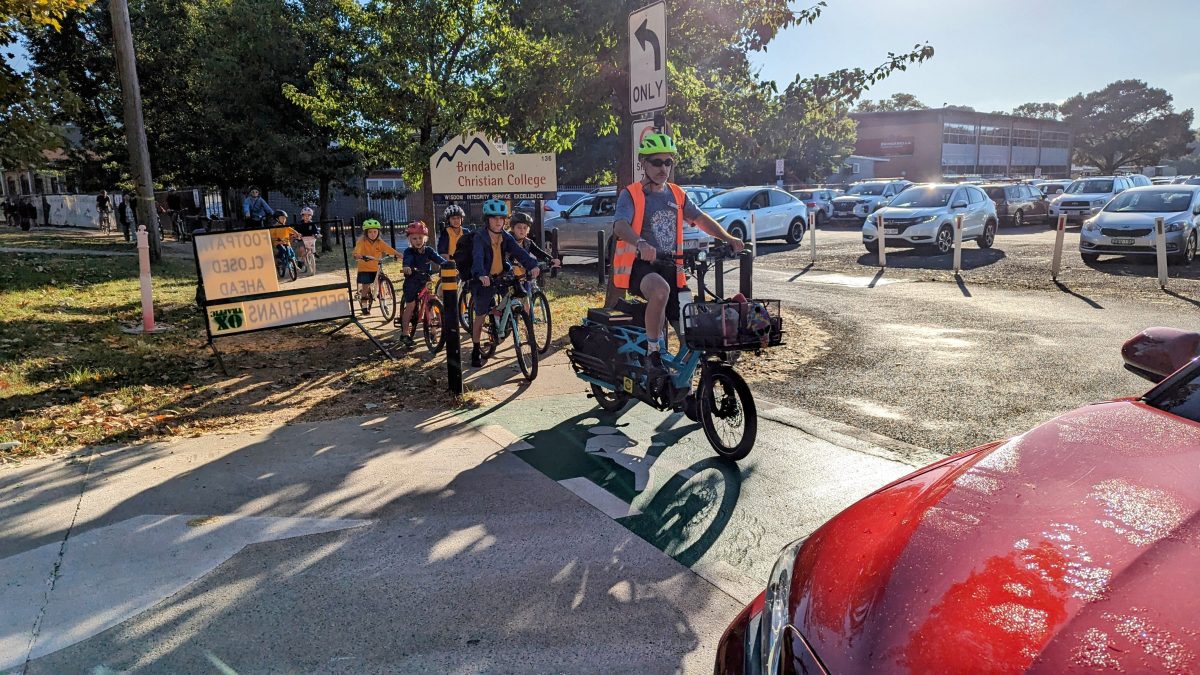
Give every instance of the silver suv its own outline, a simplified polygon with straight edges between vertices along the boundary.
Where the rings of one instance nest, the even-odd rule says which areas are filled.
[[[1052,220],[1057,221],[1059,215],[1066,215],[1069,221],[1083,221],[1099,213],[1103,207],[1117,195],[1132,187],[1130,180],[1123,176],[1099,176],[1078,179],[1072,182],[1063,193],[1052,199],[1049,210]]]
[[[547,219],[544,223],[546,230],[557,228],[559,232],[559,251],[565,254],[593,257],[597,254],[597,232],[604,231],[610,243],[612,238],[612,229],[618,195],[616,190],[610,188],[597,191],[576,202],[557,217]],[[684,249],[705,248],[713,238],[694,226],[686,225],[684,229]]]
[[[860,224],[871,214],[878,209],[880,204],[893,197],[912,185],[911,181],[900,179],[883,179],[855,183],[848,189],[845,195],[833,199],[833,209],[831,222],[846,221],[854,221]]]
[[[952,252],[954,239],[953,229],[956,216],[963,216],[963,240],[974,239],[980,248],[987,249],[993,245],[998,224],[995,204],[977,185],[927,184],[912,186],[894,197],[888,205],[871,216],[863,226],[863,242],[866,249],[874,254],[878,252],[878,239],[877,218],[883,216],[887,245],[927,247],[939,255]]]

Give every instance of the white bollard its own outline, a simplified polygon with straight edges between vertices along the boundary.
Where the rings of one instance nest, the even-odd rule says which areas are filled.
[[[877,232],[877,237],[879,261],[879,266],[886,267],[886,234],[884,230],[884,218],[882,214],[876,216]]]
[[[140,225],[137,232],[137,247],[139,255],[140,281],[141,298],[143,321],[143,331],[148,334],[155,332],[154,314],[148,236],[146,226]]]
[[[1158,280],[1161,289],[1165,289],[1167,285],[1168,275],[1168,269],[1165,238],[1164,220],[1161,216],[1155,219],[1155,233],[1156,249],[1158,269]]]
[[[808,215],[811,253],[811,262],[815,263],[817,246],[816,239],[817,228],[816,227],[817,219],[815,213],[810,212]]]
[[[953,261],[953,272],[956,276],[960,274],[961,266],[962,236],[962,231],[963,215],[957,215],[955,219],[954,244]]]
[[[1059,216],[1057,224],[1055,244],[1054,246],[1052,264],[1052,281],[1056,282],[1061,268],[1061,261],[1063,250],[1066,223],[1068,218],[1064,214]]]
[[[750,237],[752,254],[755,258],[757,255],[756,221],[756,215],[752,212],[750,215]]]

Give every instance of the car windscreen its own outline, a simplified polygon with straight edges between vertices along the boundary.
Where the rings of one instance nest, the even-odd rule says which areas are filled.
[[[1149,403],[1158,409],[1200,423],[1200,365],[1193,362],[1190,375],[1186,377],[1180,382],[1154,397]]]
[[[882,195],[886,187],[886,183],[869,183],[865,184],[860,184],[852,186],[847,192],[848,195],[864,195],[873,196]]]
[[[804,200],[809,200],[813,199],[814,192],[810,191],[799,191],[797,192],[791,193],[799,199]]]
[[[750,198],[758,192],[759,188],[748,188],[750,189],[733,190],[720,194],[714,196],[703,202],[700,208],[708,210],[728,208],[739,209],[745,209]]]
[[[1003,187],[989,187],[984,189],[989,198],[1002,201],[1006,199],[1005,188]]]
[[[1147,213],[1170,212],[1181,212],[1187,210],[1193,198],[1193,192],[1181,190],[1152,190],[1148,191],[1127,191],[1119,195],[1105,207],[1104,212],[1136,212]]]
[[[889,206],[895,208],[930,208],[945,207],[948,203],[955,188],[949,187],[914,187],[905,190],[891,200]]]
[[[558,203],[562,206],[569,206],[574,204],[586,195],[586,193],[579,193],[566,192],[558,194]]]
[[[1113,189],[1113,180],[1076,180],[1064,191],[1068,194],[1110,193]]]

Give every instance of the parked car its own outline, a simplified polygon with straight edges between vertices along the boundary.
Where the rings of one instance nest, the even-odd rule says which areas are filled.
[[[556,199],[543,201],[543,210],[545,217],[551,217],[559,214],[589,193],[577,191],[564,191],[558,193]],[[536,208],[534,200],[521,200],[514,207],[515,211],[532,214],[534,209]]]
[[[993,442],[921,468],[854,503],[808,536],[783,548],[762,592],[735,618],[718,643],[715,673],[969,673],[1184,672],[1196,670],[1200,632],[1193,599],[1200,593],[1200,548],[1195,544],[1200,493],[1200,334],[1149,328],[1123,345],[1126,367],[1160,384],[1141,397],[1088,405],[1058,417],[1008,441]]]
[[[995,204],[997,215],[1002,223],[1018,227],[1035,222],[1044,223],[1049,220],[1049,201],[1037,186],[1030,185],[1012,184],[1006,185],[993,184],[980,186]]]
[[[1185,185],[1200,185],[1200,178],[1189,178],[1181,184]]]
[[[1050,216],[1056,220],[1060,214],[1066,214],[1068,221],[1081,221],[1095,215],[1115,196],[1131,187],[1127,178],[1119,176],[1081,178],[1073,181],[1063,193],[1050,202]]]
[[[1048,180],[1040,183],[1036,186],[1050,199],[1052,199],[1059,194],[1063,193],[1070,185],[1074,181],[1068,180]]]
[[[807,208],[804,203],[786,191],[770,187],[745,187],[731,190],[715,196],[704,202],[701,207],[732,235],[748,241],[750,237],[752,215],[757,240],[781,238],[792,244],[800,243],[807,229]]]
[[[1084,262],[1095,263],[1102,254],[1114,255],[1157,256],[1155,230],[1156,218],[1164,219],[1165,249],[1172,263],[1189,266],[1195,258],[1200,237],[1200,185],[1173,185],[1134,188],[1126,191],[1109,202],[1099,214],[1085,222],[1080,235],[1080,253]]]
[[[833,216],[833,201],[836,195],[833,190],[821,188],[793,191],[792,194],[805,203],[807,209],[815,214],[817,226],[821,226]]]
[[[1172,178],[1171,184],[1182,184],[1195,177],[1196,176],[1184,175],[1178,175]]]
[[[1134,173],[1123,176],[1130,181],[1132,187],[1145,187],[1150,186],[1153,184],[1150,178],[1140,173]]]
[[[998,225],[996,206],[979,187],[973,185],[951,184],[913,185],[894,197],[890,204],[871,216],[863,225],[863,244],[869,252],[878,253],[878,237],[877,218],[882,216],[888,246],[907,246],[928,247],[938,254],[951,253],[954,245],[954,224],[958,215],[963,216],[962,240],[974,239],[980,248],[990,248],[993,244]]]
[[[691,200],[697,205],[701,204],[711,197],[716,193],[715,189],[706,186],[692,185],[683,185],[682,188]]]
[[[1167,176],[1159,176],[1151,179],[1152,185],[1158,185],[1171,184],[1175,177]]]
[[[896,195],[913,184],[911,181],[899,179],[897,180],[881,180],[865,181],[853,184],[847,191],[845,195],[834,199],[832,221],[855,221],[860,224],[879,207],[880,203]]]
[[[547,219],[543,225],[548,229],[556,227],[559,231],[559,249],[563,254],[595,257],[597,253],[597,232],[604,231],[610,243],[609,249],[611,254],[612,225],[614,220],[618,193],[613,188],[587,195],[562,212],[556,217]],[[706,247],[713,238],[695,227],[689,225],[684,228],[684,249],[699,248]]]

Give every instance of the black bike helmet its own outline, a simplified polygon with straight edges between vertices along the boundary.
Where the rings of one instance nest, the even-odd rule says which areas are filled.
[[[510,224],[514,225],[520,223],[524,223],[530,225],[534,224],[531,216],[523,212],[516,212],[510,220]]]
[[[276,209],[273,214],[273,217],[277,218],[283,216],[285,219],[288,218],[288,214],[284,211],[280,209]]]
[[[466,214],[463,208],[454,204],[450,204],[444,211],[444,217],[447,219],[454,216],[459,216],[465,218]]]

